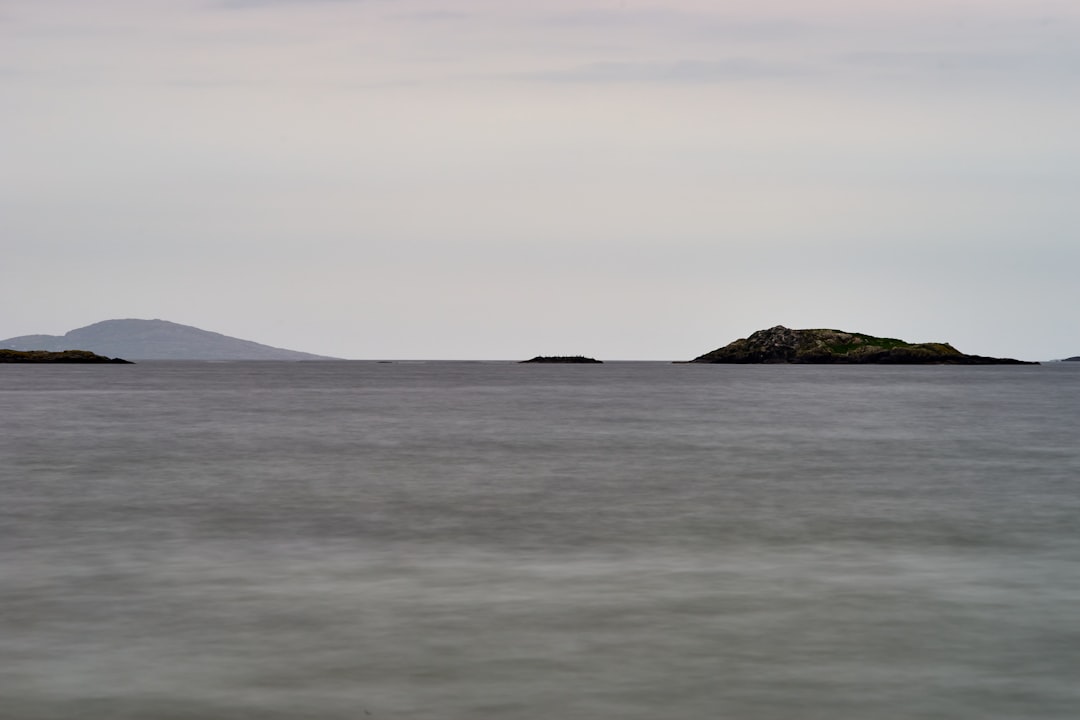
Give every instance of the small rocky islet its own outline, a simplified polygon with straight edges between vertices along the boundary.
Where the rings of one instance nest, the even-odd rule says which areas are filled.
[[[528,364],[532,363],[541,364],[601,364],[602,361],[589,357],[578,355],[573,356],[537,356],[527,360],[519,361],[519,364]]]
[[[911,343],[893,338],[878,337],[860,333],[829,329],[792,329],[782,326],[776,326],[753,334],[693,359],[691,363],[722,364],[934,364],[959,365],[1037,365],[1038,363],[1006,358],[996,358],[962,353],[948,343]]]
[[[47,351],[39,350],[22,351],[6,349],[0,349],[0,363],[53,363],[76,364],[133,364],[131,361],[103,356],[86,350]]]

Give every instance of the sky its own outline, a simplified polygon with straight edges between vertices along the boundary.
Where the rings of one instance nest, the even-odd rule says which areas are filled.
[[[1080,355],[1080,3],[1070,0],[546,0],[0,0],[0,337],[66,331],[112,318],[159,318],[281,347],[354,359],[519,359],[540,354],[583,354],[610,360],[686,360],[766,327],[834,328],[921,342],[948,341],[964,352],[1038,360]]]

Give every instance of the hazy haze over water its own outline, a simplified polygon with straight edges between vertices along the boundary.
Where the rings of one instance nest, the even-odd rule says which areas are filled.
[[[1075,529],[1080,503],[1080,367],[885,367],[709,366],[632,363],[591,366],[541,366],[492,363],[157,363],[109,367],[7,366],[0,375],[0,695],[4,717],[116,719],[275,718],[817,718],[833,720],[873,718],[1074,718],[1080,701],[1074,674],[1080,651],[1080,542]]]

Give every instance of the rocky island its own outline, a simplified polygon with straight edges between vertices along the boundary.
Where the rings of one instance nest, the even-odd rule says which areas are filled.
[[[946,343],[910,343],[899,339],[878,337],[860,333],[828,329],[810,329],[796,330],[777,325],[772,328],[758,331],[749,336],[696,358],[689,362],[720,364],[756,364],[779,363],[806,364],[939,364],[962,365],[1037,364],[1014,359],[996,358],[965,354]]]
[[[578,355],[576,356],[537,356],[528,360],[519,361],[519,364],[536,363],[563,364],[599,364],[603,362],[593,358]]]
[[[103,356],[84,350],[46,351],[42,350],[20,351],[4,349],[0,349],[0,363],[76,363],[87,364],[92,363],[131,364],[131,362],[120,358],[111,358]]]

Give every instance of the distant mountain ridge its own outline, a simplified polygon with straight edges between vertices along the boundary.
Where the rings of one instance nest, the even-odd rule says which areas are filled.
[[[86,350],[103,355],[135,360],[325,360],[334,358],[269,346],[159,319],[114,319],[96,323],[73,330],[61,336],[47,335],[27,335],[0,340],[0,348],[23,351],[38,350],[57,352],[67,350]]]

